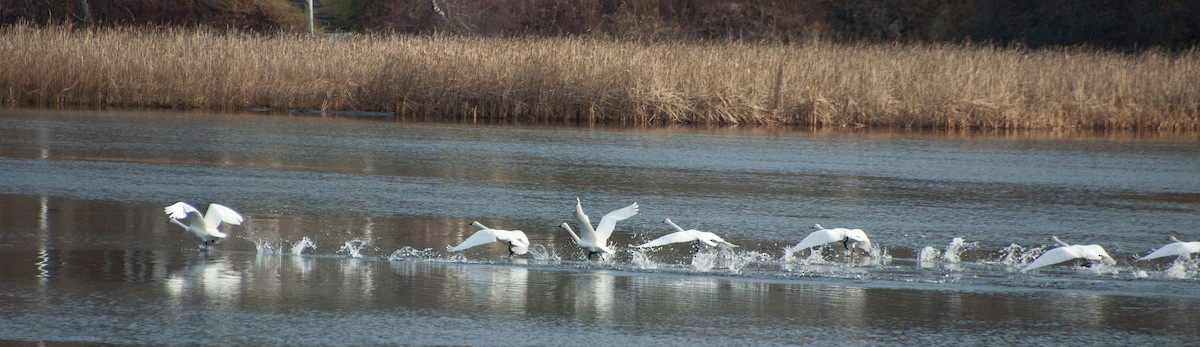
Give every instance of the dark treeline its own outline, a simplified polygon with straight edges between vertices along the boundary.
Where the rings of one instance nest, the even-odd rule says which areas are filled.
[[[743,1],[647,0],[317,0],[325,30],[419,33],[443,32],[494,36],[517,35],[593,35],[644,40],[697,40],[787,43],[815,39],[837,42],[986,42],[1033,47],[1082,45],[1123,50],[1149,48],[1179,49],[1193,47],[1200,41],[1200,4],[1195,0],[921,0],[902,1],[880,0],[841,1],[825,0],[747,0]],[[23,20],[38,23],[76,23],[102,25],[169,25],[231,27],[259,31],[295,31],[303,29],[302,0],[0,0],[0,23],[13,23]]]

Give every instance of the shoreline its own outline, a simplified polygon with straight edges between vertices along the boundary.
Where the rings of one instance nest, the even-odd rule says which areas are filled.
[[[11,58],[0,64],[0,104],[8,107],[201,109],[219,111],[284,111],[303,109],[356,112],[392,112],[399,118],[649,125],[681,124],[922,129],[1069,129],[1167,131],[1200,131],[1200,48],[1171,53],[1153,51],[1130,54],[1075,48],[1036,50],[963,44],[840,45],[816,41],[797,45],[761,45],[737,43],[645,43],[583,38],[494,38],[442,36],[360,35],[340,39],[187,29],[99,29],[94,31],[17,25],[0,28],[0,53]]]

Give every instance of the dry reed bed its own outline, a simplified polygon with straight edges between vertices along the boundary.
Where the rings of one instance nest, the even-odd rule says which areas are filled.
[[[946,128],[1041,129],[1084,128],[1200,131],[1200,50],[1124,54],[1082,49],[1033,50],[964,45],[838,45],[819,42],[787,46],[743,44],[639,43],[583,38],[496,38],[359,35],[345,40],[188,30],[106,29],[88,31],[16,25],[0,31],[0,97],[5,104],[60,107],[143,106],[237,110],[252,108],[393,111],[405,116],[653,124],[677,123]]]

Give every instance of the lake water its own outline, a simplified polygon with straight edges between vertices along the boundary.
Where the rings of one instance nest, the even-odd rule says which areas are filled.
[[[1200,340],[1200,281],[1195,258],[1137,261],[1175,234],[1186,241],[1200,240],[1200,139],[1195,135],[1063,133],[936,133],[852,130],[648,128],[488,125],[282,115],[0,109],[0,342],[31,344],[297,345],[449,344],[454,345],[620,345],[643,344],[761,345],[1191,345]],[[596,222],[606,212],[638,202],[641,214],[619,223],[611,239],[618,249],[612,260],[587,260],[558,224],[571,221],[577,196]],[[168,222],[162,208],[181,200],[203,209],[213,201],[232,207],[247,218],[242,226],[222,226],[231,236],[206,253],[198,250],[196,239]],[[781,250],[798,242],[818,225],[864,229],[877,247],[875,256],[847,255],[834,248],[785,260]],[[1072,243],[1102,245],[1118,264],[1091,266],[1070,262],[1025,273],[1018,270],[1052,245],[1050,234]],[[500,229],[523,229],[534,245],[530,254],[511,257],[501,243],[455,253],[444,250],[473,234],[472,220]],[[693,250],[686,244],[639,252],[629,247],[671,232],[666,217],[685,227],[715,232],[740,248]]]

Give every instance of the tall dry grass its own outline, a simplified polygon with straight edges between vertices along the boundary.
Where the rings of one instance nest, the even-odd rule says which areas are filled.
[[[1200,50],[1127,54],[1084,49],[1032,50],[970,45],[843,45],[815,42],[798,45],[762,45],[731,43],[637,43],[585,38],[500,38],[362,35],[342,39],[186,30],[106,29],[87,31],[19,25],[2,29],[0,39],[0,97],[6,105],[65,107],[135,106],[239,110],[251,108],[391,111],[403,116],[654,124],[678,123],[945,128],[1086,128],[1200,131]]]

